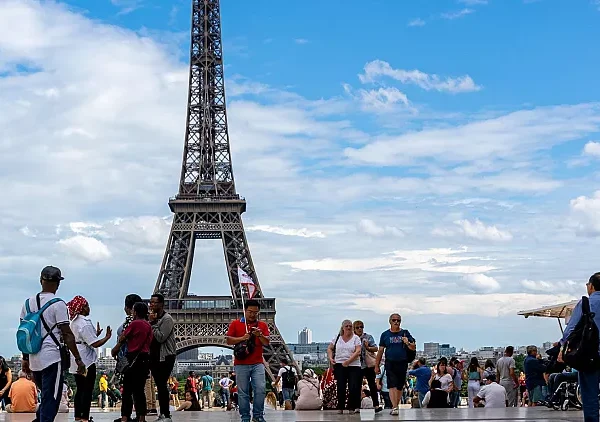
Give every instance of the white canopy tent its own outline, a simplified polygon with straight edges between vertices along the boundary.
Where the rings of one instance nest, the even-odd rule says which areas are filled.
[[[518,312],[518,315],[521,315],[527,318],[531,316],[557,318],[561,332],[563,332],[563,328],[561,323],[561,319],[564,318],[567,324],[572,313],[573,309],[578,302],[578,300],[572,301],[555,305],[538,308],[530,310],[522,311]]]

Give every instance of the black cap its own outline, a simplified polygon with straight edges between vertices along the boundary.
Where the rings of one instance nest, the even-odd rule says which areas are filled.
[[[489,374],[488,374],[486,378],[488,381],[495,382],[496,380],[496,375],[493,373]]]
[[[61,271],[59,268],[52,266],[47,266],[42,270],[41,274],[41,278],[45,280],[50,281],[57,282],[64,279],[64,277],[62,277]]]

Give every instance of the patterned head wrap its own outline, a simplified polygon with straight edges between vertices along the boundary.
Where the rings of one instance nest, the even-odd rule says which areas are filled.
[[[78,295],[79,296],[75,296],[72,300],[67,303],[68,311],[69,311],[70,319],[73,320],[79,315],[84,307],[84,306],[89,305],[88,304],[87,300],[83,297]]]

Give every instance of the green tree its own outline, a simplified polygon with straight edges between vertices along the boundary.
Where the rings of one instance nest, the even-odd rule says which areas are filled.
[[[524,363],[525,355],[517,355],[514,357],[515,361],[515,368],[519,373],[524,371]]]

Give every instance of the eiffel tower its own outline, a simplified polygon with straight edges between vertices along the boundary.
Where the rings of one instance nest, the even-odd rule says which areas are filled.
[[[202,346],[227,347],[225,337],[230,321],[243,316],[240,285],[236,271],[240,266],[253,280],[256,285],[255,297],[261,304],[260,318],[269,326],[271,344],[263,349],[267,373],[272,379],[279,369],[281,357],[293,362],[291,354],[275,324],[275,298],[264,298],[250,253],[242,221],[241,214],[246,211],[246,200],[236,193],[232,167],[226,111],[219,0],[192,0],[191,46],[186,131],[182,166],[178,194],[168,201],[174,217],[164,257],[154,291],[165,296],[166,307],[175,320],[177,353]],[[189,296],[188,292],[194,256],[195,242],[199,239],[222,239],[231,296]]]

